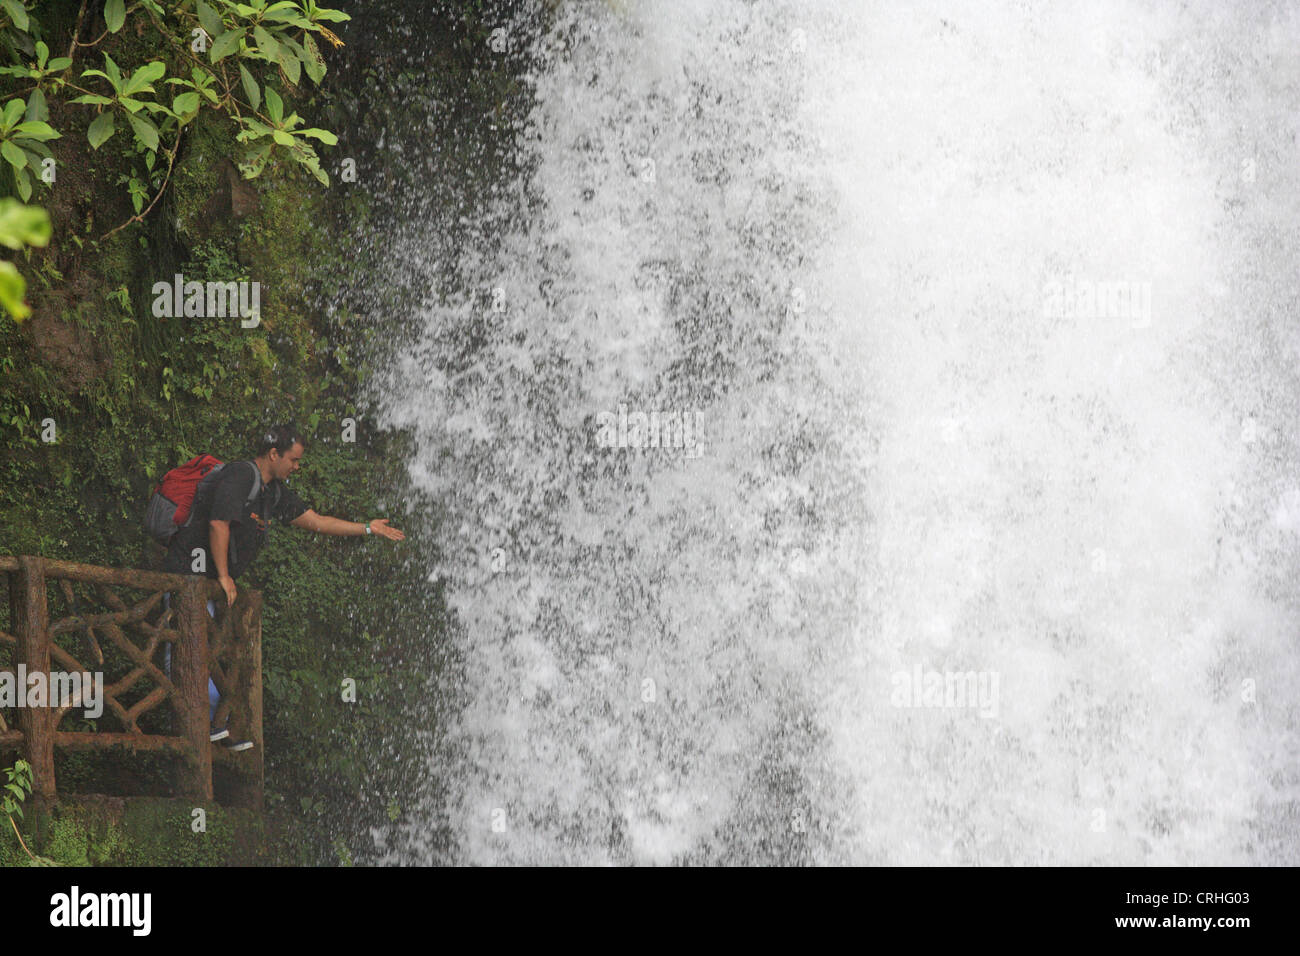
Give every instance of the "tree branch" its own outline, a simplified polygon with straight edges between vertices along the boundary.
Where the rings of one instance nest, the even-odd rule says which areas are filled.
[[[70,59],[75,57],[76,49],[78,45],[77,41],[80,34],[87,5],[87,0],[82,0],[72,35],[71,42],[66,55]]]
[[[144,219],[154,207],[165,191],[171,176],[175,159],[183,137],[183,126],[178,132],[176,142],[168,154],[169,159],[167,172],[164,181],[157,194],[146,208],[126,221],[99,238],[96,242],[101,242],[130,225],[137,223],[142,223]]]
[[[99,37],[92,41],[83,44],[74,37],[73,42],[75,46],[90,48],[96,46],[101,42],[109,35],[110,31],[107,28]]]

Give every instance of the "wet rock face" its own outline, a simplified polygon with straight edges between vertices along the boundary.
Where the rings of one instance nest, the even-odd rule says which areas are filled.
[[[90,306],[88,297],[99,289],[91,277],[84,277],[59,288],[45,292],[36,301],[29,325],[32,344],[41,356],[60,372],[64,384],[71,392],[81,392],[112,368],[112,354],[97,345],[92,330],[77,322],[79,315]]]
[[[242,178],[234,164],[227,159],[222,159],[218,166],[216,186],[203,206],[203,216],[195,225],[201,236],[205,231],[204,224],[223,222],[231,218],[243,219],[257,212],[259,205],[257,190],[252,183]]]

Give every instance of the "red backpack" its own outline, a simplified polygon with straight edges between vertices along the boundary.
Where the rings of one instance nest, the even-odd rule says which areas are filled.
[[[199,484],[225,467],[224,463],[214,456],[202,454],[167,472],[155,489],[146,509],[145,528],[160,544],[167,545],[178,530],[188,522]],[[260,471],[250,494],[250,501],[261,490]]]

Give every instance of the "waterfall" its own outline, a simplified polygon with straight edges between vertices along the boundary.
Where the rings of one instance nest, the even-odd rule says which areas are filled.
[[[646,0],[560,5],[535,47],[534,106],[519,136],[527,167],[461,252],[455,278],[430,292],[416,338],[379,376],[384,424],[414,433],[411,481],[443,518],[433,543],[457,623],[449,637],[462,666],[431,681],[429,768],[444,790],[379,838],[386,863],[1226,864],[1295,862],[1298,453],[1289,415],[1297,406],[1296,166],[1292,154],[1295,12],[1224,13],[1207,2],[1166,10],[1133,3],[980,6],[768,0]]]

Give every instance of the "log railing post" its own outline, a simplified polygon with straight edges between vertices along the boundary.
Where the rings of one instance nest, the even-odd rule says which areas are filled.
[[[250,740],[255,743],[254,785],[251,789],[251,806],[260,811],[263,807],[264,770],[263,711],[262,632],[262,618],[263,600],[260,592],[253,592],[248,631],[250,671],[248,695]]]
[[[47,691],[50,684],[50,640],[48,628],[48,609],[43,558],[21,555],[18,573],[10,575],[10,603],[14,610],[17,644],[17,664],[24,665],[27,675],[39,673],[46,674]],[[17,709],[18,728],[24,733],[24,748],[27,761],[31,765],[33,794],[52,801],[56,798],[56,789],[53,754],[55,709],[48,707],[24,707]],[[25,695],[28,687],[18,686],[17,693]]]
[[[173,702],[177,713],[181,736],[188,741],[195,758],[188,766],[183,788],[189,798],[210,802],[213,798],[211,745],[209,737],[208,672],[207,610],[204,594],[205,579],[197,576],[187,577],[179,592],[178,629],[182,635],[174,650],[173,680],[182,699]]]
[[[232,665],[227,672],[235,700],[230,723],[232,735],[254,742],[253,750],[241,753],[233,789],[236,804],[255,809],[262,809],[264,794],[264,743],[263,738],[261,616],[263,605],[262,595],[257,591],[243,590],[236,602],[235,607]]]

